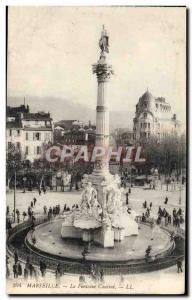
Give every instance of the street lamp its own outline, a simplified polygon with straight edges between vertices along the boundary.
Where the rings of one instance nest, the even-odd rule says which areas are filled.
[[[180,185],[180,189],[179,193],[180,191],[179,196],[179,205],[181,205],[181,198],[182,184],[182,169],[181,167],[181,172]]]
[[[14,211],[13,209],[14,213],[14,223],[16,220],[16,188],[17,176],[16,172],[17,166],[17,164],[14,160],[13,164],[14,176]]]
[[[23,177],[23,192],[24,194],[26,192],[25,188],[26,186],[26,182],[27,178],[25,177]]]

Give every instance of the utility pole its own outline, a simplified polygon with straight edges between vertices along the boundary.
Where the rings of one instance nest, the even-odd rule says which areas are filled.
[[[180,187],[179,200],[179,205],[181,205],[181,198],[182,184],[182,167],[181,169],[181,174],[180,183]]]

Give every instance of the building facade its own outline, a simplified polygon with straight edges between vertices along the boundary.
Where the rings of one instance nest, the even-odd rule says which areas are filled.
[[[36,113],[29,113],[29,107],[25,108],[22,104],[22,106],[15,108],[7,107],[6,130],[6,138],[7,148],[8,152],[11,147],[20,151],[23,159],[28,160],[32,162],[36,159],[38,159],[41,157],[44,146],[45,145],[53,142],[53,134],[52,119],[49,113],[40,112]]]
[[[54,143],[58,143],[68,145],[95,145],[96,126],[91,124],[91,122],[87,125],[82,122],[78,120],[63,120],[58,122],[54,123]]]
[[[134,142],[144,142],[150,138],[153,137],[157,138],[158,141],[161,141],[162,138],[168,134],[180,133],[181,127],[181,123],[176,119],[176,114],[172,114],[172,112],[170,104],[166,102],[165,98],[161,97],[156,98],[147,90],[140,98],[136,106],[135,116],[133,120],[133,138]]]

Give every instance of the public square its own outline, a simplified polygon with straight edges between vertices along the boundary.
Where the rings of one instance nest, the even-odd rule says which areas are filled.
[[[177,266],[175,265],[171,267],[157,271],[146,273],[124,275],[123,277],[114,275],[112,276],[105,276],[105,280],[102,286],[112,286],[110,287],[102,288],[102,293],[115,293],[115,291],[120,285],[122,293],[134,294],[143,293],[147,289],[149,293],[161,293],[161,287],[164,286],[164,293],[172,293],[174,287],[175,294],[184,290],[184,263],[183,265],[183,273],[177,273]],[[164,200],[167,195],[169,200],[166,209],[171,213],[174,207],[177,209],[180,207],[185,211],[185,187],[182,191],[182,201],[180,206],[179,203],[179,190],[166,192],[166,186],[164,186],[162,191],[160,184],[158,187],[155,191],[139,187],[134,187],[131,189],[130,202],[130,206],[133,206],[137,212],[142,213],[143,211],[142,204],[145,200],[153,203],[152,210],[155,216],[159,206],[164,207]],[[70,208],[75,203],[79,203],[80,199],[81,191],[65,192],[48,192],[39,196],[37,191],[33,192],[25,192],[27,193],[17,192],[17,208],[21,211],[27,210],[27,207],[30,206],[31,201],[35,196],[38,200],[34,209],[36,215],[42,215],[44,204],[48,207],[60,204],[62,208],[66,203]],[[61,280],[61,286],[55,289],[55,293],[61,293],[64,286],[67,293],[73,293],[73,289],[70,288],[71,285],[79,286],[79,276],[76,274],[65,274]],[[86,276],[84,287],[79,290],[80,293],[92,293],[93,291],[91,287],[94,283],[90,275]],[[46,277],[43,279],[39,278],[38,283],[52,283],[56,282],[54,272],[51,270],[47,270]],[[13,207],[13,192],[9,192],[7,195],[7,202],[11,210]],[[10,290],[13,288],[11,276],[8,283]],[[19,293],[26,290],[18,287],[17,289]],[[27,286],[26,282],[22,280],[19,281],[22,282],[22,286]],[[46,293],[51,292],[52,288],[46,288]],[[35,289],[40,293],[44,293],[43,289]],[[35,292],[33,287],[27,289]],[[33,284],[37,284],[35,280]]]
[[[129,207],[131,208],[141,215],[144,211],[143,207],[143,203],[145,200],[149,203],[152,202],[151,216],[157,217],[157,212],[160,205],[163,210],[164,206],[171,215],[174,208],[178,209],[181,208],[185,214],[186,198],[185,196],[186,192],[185,187],[182,188],[181,195],[181,204],[179,204],[180,189],[180,185],[176,185],[176,190],[171,190],[171,186],[169,186],[169,192],[166,191],[166,185],[161,186],[160,182],[155,190],[150,190],[148,185],[141,187],[131,187],[131,194],[129,194]],[[16,207],[20,212],[21,216],[23,211],[27,211],[28,207],[30,206],[34,196],[37,200],[35,207],[33,208],[35,215],[42,215],[44,205],[48,208],[53,206],[60,205],[62,211],[65,204],[69,207],[72,208],[73,205],[79,203],[81,199],[81,195],[82,191],[78,191],[74,190],[71,192],[65,191],[67,192],[56,192],[48,191],[44,194],[42,192],[40,197],[38,191],[36,191],[23,193],[22,191],[16,191]],[[7,204],[11,212],[13,211],[14,203],[14,194],[12,190],[7,193]],[[168,202],[165,206],[164,202],[166,197],[168,197]]]
[[[147,286],[150,293],[156,292],[160,292],[160,288],[162,285],[165,287],[164,292],[170,293],[174,285],[175,294],[178,291],[184,290],[184,263],[183,266],[183,273],[177,273],[177,266],[175,265],[171,267],[157,271],[138,274],[123,275],[123,283],[120,283],[122,280],[121,276],[112,275],[110,276],[105,276],[105,285],[109,284],[110,285],[122,285],[122,293],[128,293],[132,294],[137,293],[142,293]],[[160,182],[155,190],[149,190],[148,186],[142,187],[132,187],[131,192],[129,195],[129,207],[132,207],[135,211],[141,215],[144,211],[143,204],[145,200],[149,203],[152,202],[152,208],[151,213],[155,218],[157,216],[158,209],[160,205],[162,209],[166,206],[166,210],[171,214],[175,207],[177,211],[180,207],[185,213],[185,187],[183,187],[181,194],[181,204],[179,204],[180,186],[176,186],[176,191],[166,191],[166,184],[161,187]],[[27,209],[34,197],[37,199],[35,207],[33,208],[35,216],[41,216],[43,213],[43,208],[46,204],[47,208],[59,205],[61,206],[61,212],[65,204],[71,208],[74,204],[78,204],[81,198],[82,191],[73,190],[72,192],[53,192],[47,191],[44,195],[43,193],[39,196],[38,191],[22,193],[21,191],[17,191],[16,196],[16,207],[20,212],[27,211]],[[79,280],[79,276],[76,274],[65,274],[62,278],[61,282],[67,289],[68,293],[73,292],[69,290],[71,284],[78,284]],[[43,282],[54,282],[55,275],[52,270],[47,270],[46,277]],[[7,192],[7,204],[12,212],[13,206],[13,191]],[[88,286],[93,284],[93,281],[88,274],[85,279]],[[103,293],[114,292],[114,287],[103,289]],[[82,288],[80,292],[85,293],[85,292],[90,293],[92,292],[91,288]],[[11,276],[8,283],[11,289],[12,280]],[[168,203],[165,205],[164,203],[166,195],[168,198]],[[61,289],[57,288],[55,292],[59,293]],[[129,290],[128,286],[133,286]],[[44,291],[39,290],[41,294]],[[49,243],[49,239],[47,239],[47,243]],[[50,245],[47,246],[49,250]],[[27,284],[24,281],[23,284]]]

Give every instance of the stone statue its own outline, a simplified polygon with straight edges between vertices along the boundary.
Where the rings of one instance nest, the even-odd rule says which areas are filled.
[[[93,196],[91,200],[91,210],[93,215],[97,220],[100,219],[100,214],[101,216],[102,210],[101,205],[99,203],[97,199],[97,195],[95,194],[93,194]]]
[[[99,46],[102,52],[110,53],[109,52],[109,48],[108,50],[109,44],[108,42],[109,38],[106,31],[104,27],[104,24],[103,26],[103,30],[101,34],[101,37],[99,41]]]
[[[82,200],[80,206],[83,212],[85,211],[86,212],[91,213],[92,211],[92,204],[91,204],[94,199],[97,199],[97,192],[95,188],[93,186],[92,188],[92,183],[90,182],[88,182],[86,186],[84,188],[82,195]]]

